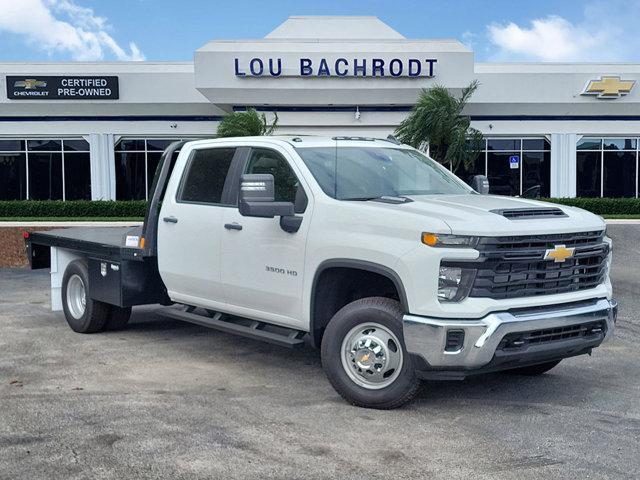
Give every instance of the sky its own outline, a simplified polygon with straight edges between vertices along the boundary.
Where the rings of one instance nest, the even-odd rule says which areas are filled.
[[[536,61],[552,62],[583,61],[640,62],[640,37],[637,24],[640,17],[640,0],[436,0],[197,0],[0,0],[0,61],[184,61],[191,60],[196,49],[212,39],[261,38],[291,15],[375,15],[409,39],[455,38],[469,45],[475,52],[476,61],[493,62]]]

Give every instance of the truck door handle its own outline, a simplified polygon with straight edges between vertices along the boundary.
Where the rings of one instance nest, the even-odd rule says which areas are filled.
[[[232,230],[238,230],[238,231],[242,230],[243,226],[239,224],[234,222],[235,223],[227,223],[224,225],[225,229]]]
[[[164,222],[171,223],[178,223],[178,219],[176,217],[170,216],[168,217],[164,217],[163,220]]]

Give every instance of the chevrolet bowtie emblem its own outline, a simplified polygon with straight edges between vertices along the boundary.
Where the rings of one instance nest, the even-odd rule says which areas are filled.
[[[597,95],[598,98],[618,98],[629,93],[635,85],[635,81],[631,80],[623,80],[618,76],[604,76],[597,80],[590,80],[585,89],[582,95]]]
[[[555,263],[563,262],[569,258],[573,257],[576,248],[568,248],[564,245],[557,245],[552,249],[547,249],[544,256],[544,260],[549,260],[553,259]]]
[[[46,87],[48,82],[34,79],[24,79],[26,80],[18,81],[14,82],[14,87],[23,88],[29,90],[35,89],[39,87]]]

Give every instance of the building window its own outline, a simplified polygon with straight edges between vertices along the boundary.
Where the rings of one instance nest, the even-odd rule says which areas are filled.
[[[638,147],[639,143],[637,138],[594,138],[584,137],[577,144],[577,161],[576,192],[578,197],[638,197]]]
[[[490,193],[500,195],[521,196],[531,198],[550,197],[550,142],[545,138],[485,138],[485,147],[472,165],[460,165],[453,170],[456,175],[469,183],[474,175],[486,175],[489,179]]]
[[[26,154],[23,140],[0,140],[0,200],[23,200],[27,198]]]
[[[88,142],[82,139],[0,139],[0,200],[22,200],[26,199],[41,200],[91,200],[90,155]]]
[[[163,152],[170,144],[176,141],[189,139],[183,138],[176,138],[170,139],[162,138],[132,139],[126,138],[119,141],[115,148],[116,200],[147,200],[151,188],[155,172]]]

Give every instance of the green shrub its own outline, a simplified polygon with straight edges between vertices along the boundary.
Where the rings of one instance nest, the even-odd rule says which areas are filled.
[[[640,215],[640,199],[634,198],[552,198],[543,200],[564,205],[573,206],[578,207],[599,215]]]
[[[147,201],[45,201],[27,200],[25,201],[0,201],[0,217],[9,217],[16,218],[31,217],[35,218],[44,217],[50,218],[61,217],[94,217],[123,218],[144,217],[146,213]],[[576,206],[600,215],[640,215],[640,199],[630,198],[557,198],[542,200],[565,205]]]
[[[147,201],[48,201],[26,200],[24,201],[0,201],[0,217],[107,217],[111,218],[136,217],[145,217]]]

